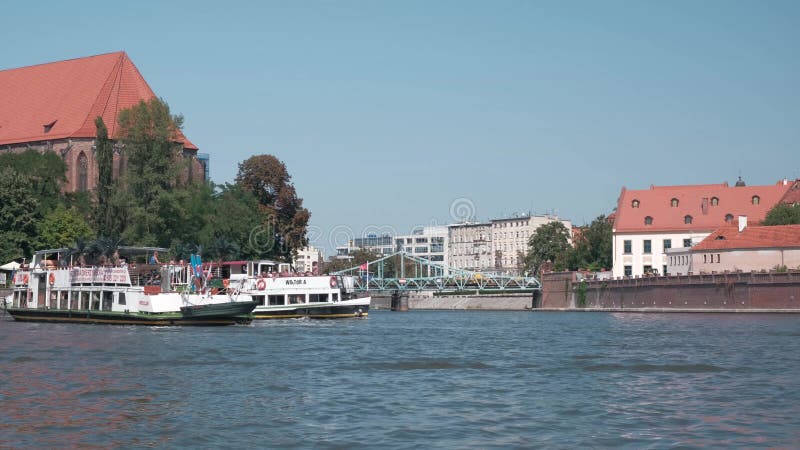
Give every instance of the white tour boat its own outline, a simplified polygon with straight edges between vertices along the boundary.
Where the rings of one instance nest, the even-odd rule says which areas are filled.
[[[354,292],[354,279],[348,276],[323,276],[293,273],[289,264],[266,260],[258,261],[239,261],[222,263],[222,276],[228,289],[236,289],[251,296],[256,305],[253,314],[255,319],[310,318],[318,319],[364,317],[368,315],[371,297],[357,297]]]
[[[13,291],[6,309],[16,321],[70,322],[148,325],[224,325],[250,322],[256,304],[249,294],[233,290],[221,294],[205,287],[208,276],[201,271],[199,261],[194,265],[132,264],[126,267],[91,266],[87,267],[71,267],[63,257],[69,249],[37,251],[31,265],[13,274]],[[124,247],[129,251],[166,251],[162,249]],[[55,255],[55,259],[46,259],[50,255]]]

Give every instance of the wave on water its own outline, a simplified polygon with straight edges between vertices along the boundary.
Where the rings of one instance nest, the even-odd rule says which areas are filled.
[[[366,364],[360,367],[375,370],[437,370],[460,369],[488,369],[492,366],[477,361],[469,362],[448,360],[444,359],[421,359],[417,360],[410,360],[389,362],[373,363]]]

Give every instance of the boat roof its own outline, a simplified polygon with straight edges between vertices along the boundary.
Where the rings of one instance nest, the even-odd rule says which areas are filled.
[[[71,250],[70,248],[61,248],[57,249],[49,249],[36,251],[34,254],[36,255],[40,255],[56,253],[64,253]]]

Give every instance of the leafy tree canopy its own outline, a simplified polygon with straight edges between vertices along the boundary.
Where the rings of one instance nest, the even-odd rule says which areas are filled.
[[[772,208],[767,214],[763,223],[763,225],[769,226],[780,225],[785,225],[800,224],[800,204],[791,205],[783,203],[779,203]]]
[[[570,248],[569,239],[569,231],[559,220],[542,225],[536,229],[529,240],[529,249],[527,257],[527,265],[534,273],[539,274],[543,263],[549,261],[553,262],[555,270],[564,270],[568,264],[565,258]]]
[[[93,236],[93,231],[80,214],[75,209],[68,209],[60,205],[45,215],[41,221],[37,224],[36,243],[36,249],[46,249],[65,248],[72,245],[77,238]]]
[[[278,258],[287,260],[300,248],[307,244],[306,231],[310,215],[309,211],[302,207],[302,199],[298,197],[287,170],[285,164],[272,155],[260,155],[254,156],[239,164],[239,169],[236,179],[237,184],[255,196],[265,219],[261,224],[271,234],[274,244],[269,249],[265,248],[262,256]]]

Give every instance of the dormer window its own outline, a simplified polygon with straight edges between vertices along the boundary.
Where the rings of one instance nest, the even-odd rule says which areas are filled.
[[[730,214],[726,214],[725,218],[725,222],[728,223],[732,223],[733,219],[733,215],[729,213]]]
[[[711,200],[711,206],[718,206],[719,202],[719,199],[716,197],[712,197]]]
[[[639,208],[640,203],[638,199],[634,199],[631,203],[631,207],[634,208]]]
[[[43,125],[43,131],[45,134],[50,132],[53,127],[57,121],[51,121],[53,122]]]
[[[751,200],[753,205],[759,205],[760,203],[760,197],[756,195],[754,195]]]
[[[644,223],[646,225],[652,225],[653,219],[651,216],[647,216],[646,218],[645,216]]]
[[[678,207],[679,204],[679,200],[676,198],[672,198],[671,201],[671,207]]]
[[[691,215],[686,215],[684,218],[684,223],[687,224],[692,224],[692,221],[693,219]]]

